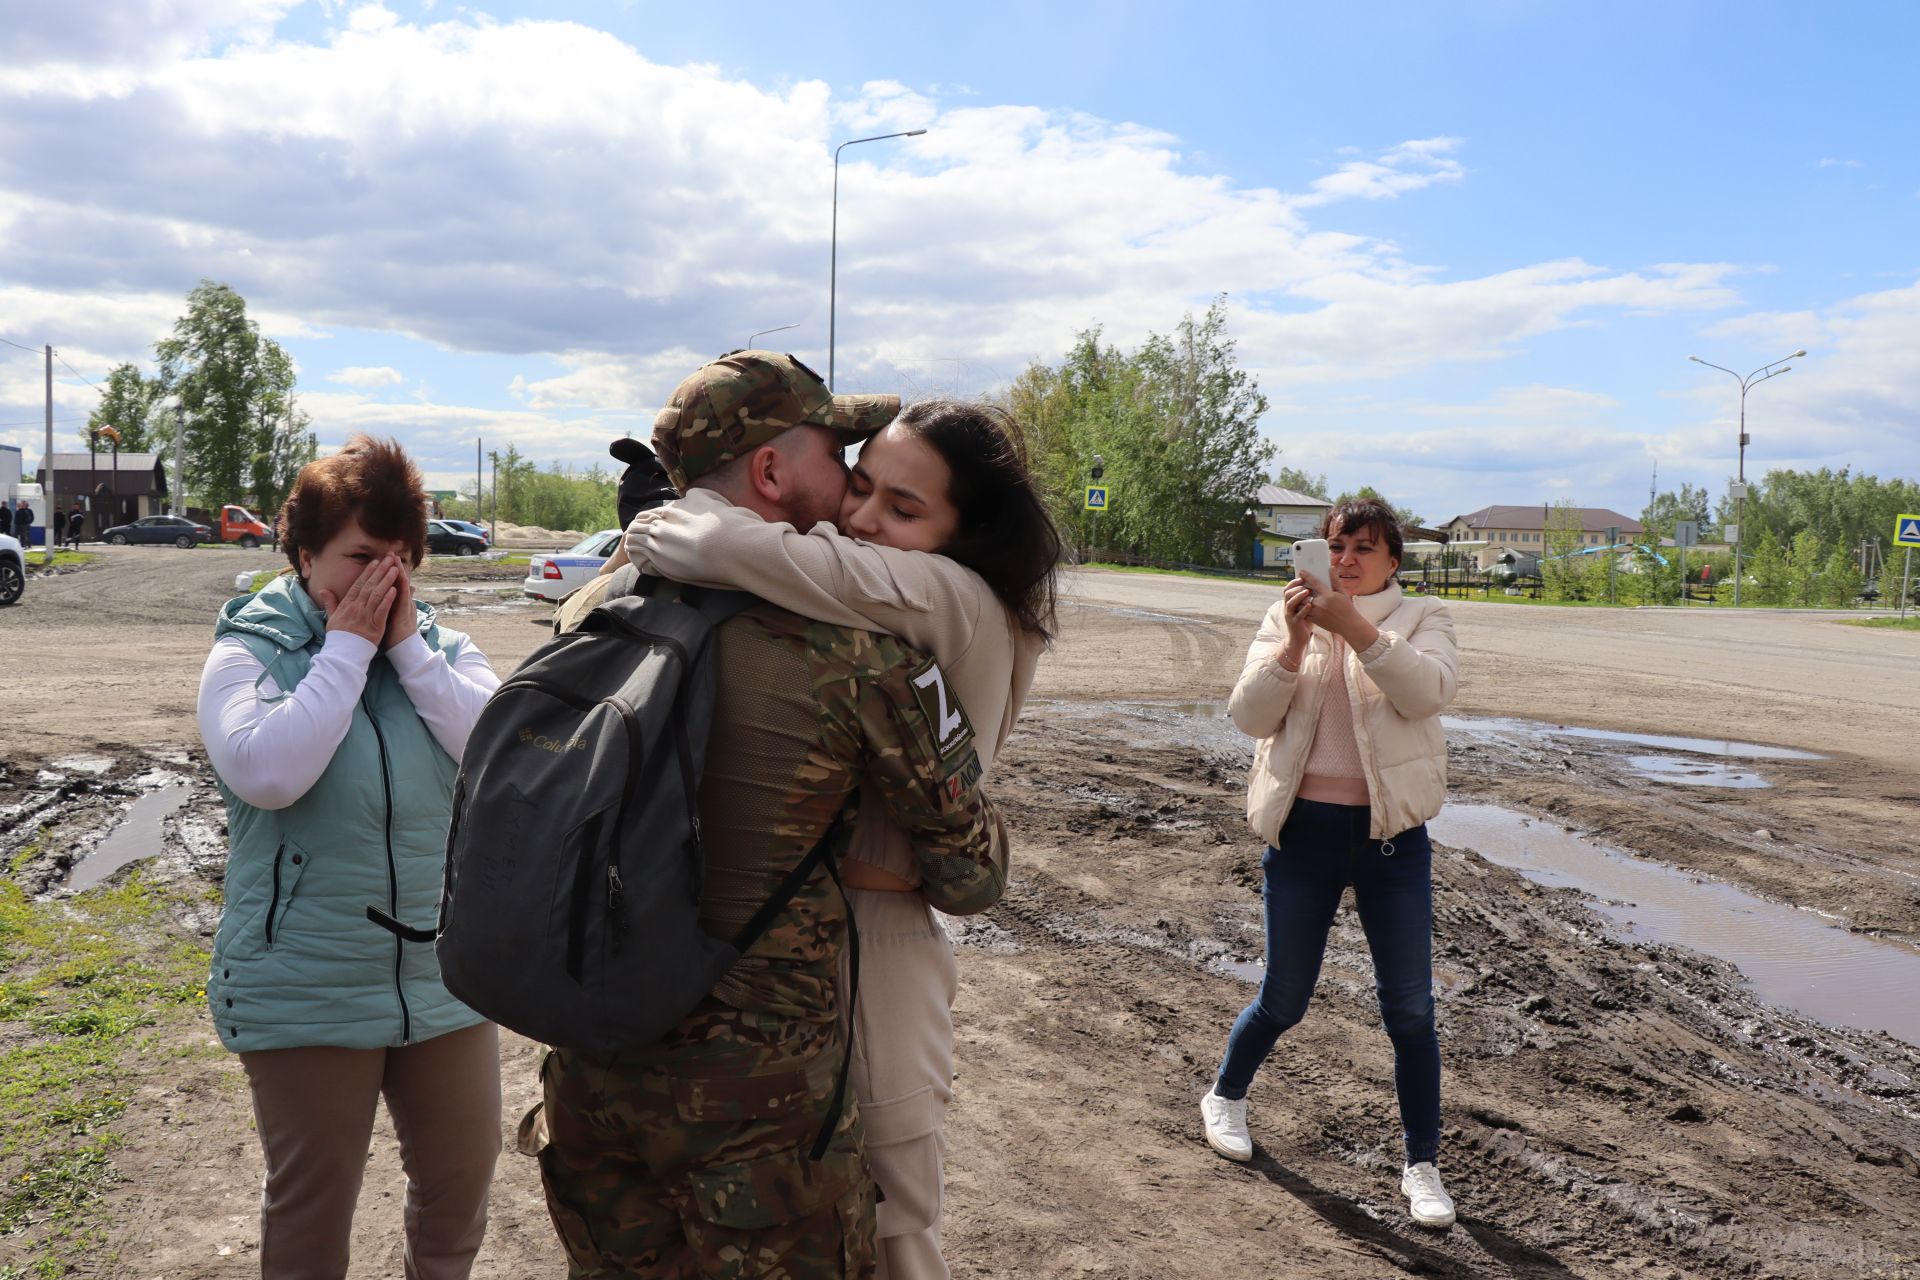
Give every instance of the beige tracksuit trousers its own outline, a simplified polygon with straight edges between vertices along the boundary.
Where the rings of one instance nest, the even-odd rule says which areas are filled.
[[[339,1280],[347,1274],[352,1221],[368,1156],[377,1101],[384,1096],[395,1128],[406,1176],[404,1273],[408,1280],[466,1280],[485,1233],[488,1194],[501,1141],[500,1062],[497,1027],[484,1023],[396,1049],[294,1048],[242,1053],[266,1167],[261,1216],[261,1271],[266,1280]]]
[[[863,1119],[867,1156],[883,1198],[877,1207],[878,1280],[947,1280],[949,1272],[941,1253],[945,1124],[953,1077],[953,1028],[951,1012],[957,988],[957,964],[950,940],[918,893],[856,890],[848,892],[859,931],[860,967],[852,1078]]]

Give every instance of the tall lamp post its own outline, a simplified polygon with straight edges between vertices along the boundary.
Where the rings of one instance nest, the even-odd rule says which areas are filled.
[[[1733,370],[1703,360],[1691,354],[1689,360],[1730,374],[1740,384],[1736,521],[1739,536],[1734,539],[1734,606],[1739,608],[1742,587],[1741,548],[1745,533],[1743,515],[1746,486],[1744,478],[1744,452],[1750,440],[1744,424],[1744,402],[1748,390],[1761,382],[1791,370],[1783,361],[1807,356],[1807,350],[1802,349],[1764,365],[1743,377]]]
[[[829,377],[827,381],[830,391],[834,384],[835,362],[835,312],[837,297],[837,192],[840,152],[849,146],[895,138],[920,136],[927,132],[924,128],[851,140],[837,146],[834,153],[832,223],[830,249]]]
[[[754,349],[754,340],[763,335],[789,330],[798,327],[800,322],[795,322],[765,330],[757,331],[749,336],[746,345],[746,349]]]

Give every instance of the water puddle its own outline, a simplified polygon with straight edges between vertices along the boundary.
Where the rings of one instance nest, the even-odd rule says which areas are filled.
[[[1588,841],[1560,826],[1495,806],[1451,803],[1428,826],[1435,840],[1474,851],[1543,885],[1572,888],[1587,896],[1593,909],[1618,925],[1625,936],[1684,947],[1735,963],[1761,999],[1831,1024],[1885,1032],[1920,1046],[1920,1002],[1911,998],[1920,985],[1920,957],[1898,946],[1847,933],[1793,907],[1769,902],[1722,883],[1703,880],[1668,865],[1639,859]]]
[[[145,795],[136,800],[118,826],[92,851],[73,866],[66,881],[66,887],[77,892],[97,885],[127,864],[160,854],[162,845],[162,830],[165,819],[186,804],[192,789],[185,785],[172,785]]]
[[[1753,760],[1817,760],[1826,758],[1816,753],[1788,748],[1727,740],[1633,733],[1551,724],[1514,718],[1483,718],[1443,716],[1442,723],[1447,729],[1481,737],[1518,737],[1539,740],[1563,738],[1686,752],[1702,755]]]
[[[1674,785],[1703,786],[1734,789],[1755,789],[1768,788],[1772,785],[1756,772],[1730,764],[1664,756],[1633,756],[1628,759],[1628,766],[1639,776],[1653,781]]]
[[[1266,973],[1263,962],[1255,961],[1238,960],[1226,955],[1214,957],[1208,966],[1211,971],[1257,986],[1263,982]]]

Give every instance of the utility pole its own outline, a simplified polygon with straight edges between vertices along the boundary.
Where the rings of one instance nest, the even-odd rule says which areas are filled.
[[[482,438],[476,438],[476,478],[475,501],[475,522],[478,523],[481,513],[483,500],[485,492],[483,485]]]
[[[187,507],[183,473],[184,463],[184,402],[176,396],[174,406],[173,486],[174,490],[173,500],[176,513],[184,515]],[[278,516],[275,512],[272,518],[277,523]]]
[[[45,563],[51,567],[54,558],[56,538],[54,532],[54,522],[57,510],[53,448],[52,349],[49,343],[45,348],[45,447],[43,467],[44,475],[43,496],[47,505],[47,537],[45,545]]]

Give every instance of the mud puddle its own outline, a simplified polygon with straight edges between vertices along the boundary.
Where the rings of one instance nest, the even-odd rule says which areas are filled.
[[[1671,785],[1704,786],[1731,789],[1763,789],[1771,787],[1772,783],[1755,771],[1724,763],[1699,761],[1667,756],[1632,756],[1625,762],[1634,773],[1650,781]]]
[[[63,887],[76,892],[91,888],[131,863],[156,856],[162,852],[165,821],[191,798],[192,788],[184,784],[173,784],[145,795],[136,800],[120,823],[90,852],[72,864]]]
[[[1475,852],[1542,885],[1576,889],[1592,909],[1619,927],[1627,938],[1685,947],[1735,964],[1761,999],[1828,1024],[1885,1032],[1920,1046],[1920,1006],[1910,996],[1920,985],[1920,956],[1895,945],[1848,933],[1803,910],[1758,898],[1731,885],[1698,877],[1594,843],[1561,826],[1493,805],[1451,802],[1428,826],[1436,841]]]
[[[1699,755],[1750,760],[1813,761],[1825,758],[1816,753],[1792,748],[1719,739],[1633,733],[1554,724],[1507,717],[1489,718],[1442,716],[1444,728],[1479,738],[1493,737],[1538,742],[1554,739],[1569,739],[1598,742],[1615,746],[1641,747],[1684,752]]]

